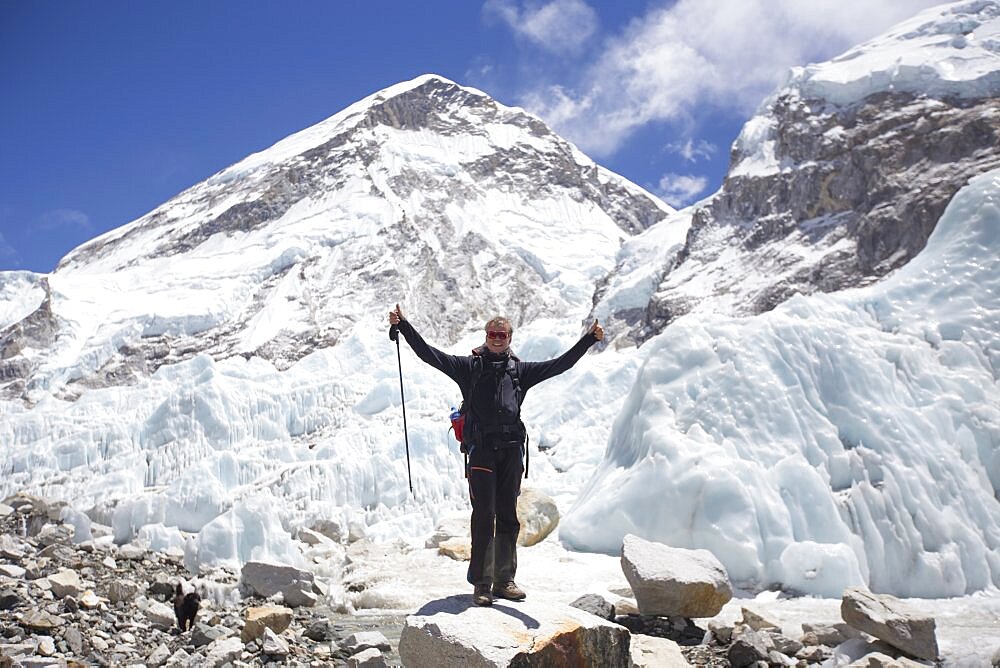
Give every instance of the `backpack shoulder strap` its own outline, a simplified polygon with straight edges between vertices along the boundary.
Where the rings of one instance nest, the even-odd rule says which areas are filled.
[[[516,362],[513,357],[509,357],[506,370],[511,379],[517,402],[519,407],[523,399],[519,381],[518,371]]]

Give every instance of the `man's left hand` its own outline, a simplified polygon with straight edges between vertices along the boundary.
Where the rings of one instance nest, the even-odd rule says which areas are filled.
[[[604,337],[604,332],[603,327],[599,324],[598,319],[595,319],[589,331],[589,333],[595,337],[597,341],[602,341]]]

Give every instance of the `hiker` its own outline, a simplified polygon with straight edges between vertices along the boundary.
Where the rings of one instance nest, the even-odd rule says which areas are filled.
[[[510,350],[513,328],[507,318],[495,317],[486,323],[485,343],[475,349],[470,357],[447,354],[427,344],[403,315],[398,304],[389,314],[390,324],[397,327],[418,357],[447,375],[460,386],[464,399],[465,421],[462,440],[468,456],[466,472],[472,505],[471,527],[472,553],[467,578],[474,587],[473,600],[476,605],[492,605],[492,596],[517,601],[527,596],[515,583],[517,538],[520,527],[516,514],[516,502],[524,469],[522,462],[526,435],[520,416],[520,404],[531,387],[571,368],[594,343],[603,339],[604,333],[597,320],[573,347],[558,358],[541,362],[521,362]]]

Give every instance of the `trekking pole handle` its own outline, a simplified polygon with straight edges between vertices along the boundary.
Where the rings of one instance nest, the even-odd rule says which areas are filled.
[[[398,325],[390,325],[389,332],[388,332],[390,340],[398,343],[398,334],[399,332]]]

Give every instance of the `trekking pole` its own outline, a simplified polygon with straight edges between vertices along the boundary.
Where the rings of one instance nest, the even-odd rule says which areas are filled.
[[[408,441],[408,433],[406,420],[405,403],[401,362],[401,357],[398,330],[398,325],[391,325],[389,331],[389,338],[396,343],[397,351],[397,358],[399,367],[400,387],[401,400],[404,428],[404,436],[406,452],[408,481],[411,494],[413,494],[412,480],[410,468],[410,461]]]

